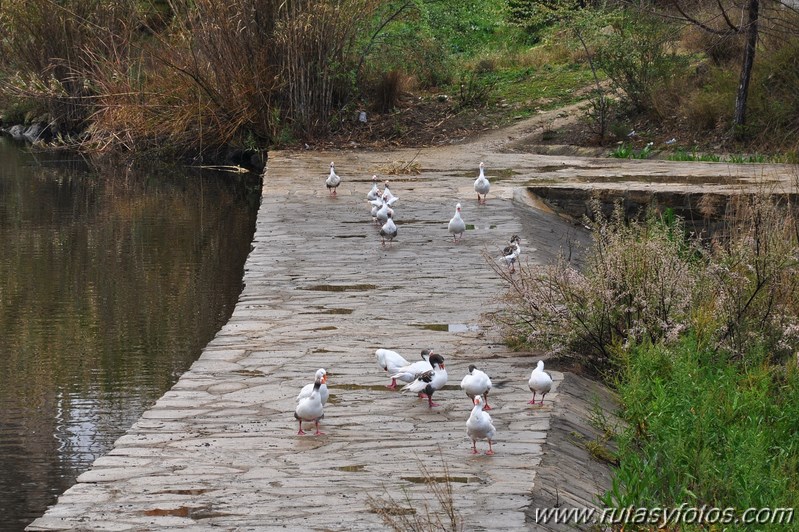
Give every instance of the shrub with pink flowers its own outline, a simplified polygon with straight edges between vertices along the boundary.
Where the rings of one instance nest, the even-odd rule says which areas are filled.
[[[629,345],[673,343],[690,331],[702,348],[726,351],[740,357],[757,344],[770,351],[773,360],[782,360],[799,348],[799,305],[796,298],[799,287],[799,226],[793,204],[784,196],[758,194],[734,197],[728,202],[726,223],[709,238],[686,232],[684,223],[678,217],[658,215],[654,209],[641,220],[627,220],[620,204],[608,215],[604,215],[598,202],[592,205],[593,216],[585,222],[594,237],[590,249],[585,250],[581,267],[564,258],[543,267],[526,263],[513,274],[494,264],[495,271],[507,281],[504,310],[495,316],[510,343],[539,348],[568,357],[594,368],[604,367]]]

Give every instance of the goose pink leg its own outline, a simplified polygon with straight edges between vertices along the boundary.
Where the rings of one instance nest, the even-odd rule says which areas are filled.
[[[488,440],[489,448],[489,450],[484,454],[489,455],[493,455],[494,453],[494,452],[492,448],[492,444],[491,440]]]

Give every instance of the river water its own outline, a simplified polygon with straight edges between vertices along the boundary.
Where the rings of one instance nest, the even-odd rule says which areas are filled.
[[[77,157],[33,155],[0,138],[0,530],[21,530],[37,517],[131,426],[145,410],[177,381],[231,314],[241,290],[244,262],[250,250],[260,198],[260,180],[246,175],[188,173],[182,170],[136,171],[126,167],[91,169]]]

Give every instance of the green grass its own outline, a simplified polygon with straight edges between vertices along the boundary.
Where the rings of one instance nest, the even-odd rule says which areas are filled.
[[[727,162],[735,164],[777,163],[791,163],[789,155],[773,155],[769,156],[761,154],[732,154],[725,156],[709,153],[699,153],[695,147],[690,151],[680,148],[666,158],[672,161],[688,161],[711,162]]]
[[[611,488],[602,501],[610,507],[643,506],[676,507],[683,503],[696,507],[705,505],[743,510],[750,507],[795,507],[799,505],[799,372],[792,360],[787,367],[771,365],[764,353],[749,353],[743,361],[699,348],[692,339],[685,339],[673,349],[652,346],[634,348],[622,361],[622,375],[619,388],[623,406],[623,418],[629,424],[619,441],[620,464]],[[759,530],[785,530],[784,526],[759,526]]]
[[[587,65],[577,64],[555,64],[537,68],[520,66],[503,69],[491,74],[496,81],[496,96],[510,103],[520,103],[522,109],[534,110],[539,109],[547,110],[574,103],[582,98],[577,95],[577,91],[593,83],[592,73]]]
[[[609,157],[624,159],[648,159],[652,151],[653,144],[651,141],[643,148],[639,150],[634,149],[626,143],[620,145],[610,153]]]

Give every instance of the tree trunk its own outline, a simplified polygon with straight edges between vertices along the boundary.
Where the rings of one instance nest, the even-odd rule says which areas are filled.
[[[739,127],[745,125],[745,120],[748,92],[754,60],[758,35],[758,22],[759,6],[760,0],[749,0],[748,11],[748,20],[746,28],[746,44],[744,50],[743,62],[737,94],[735,108],[734,125]]]

